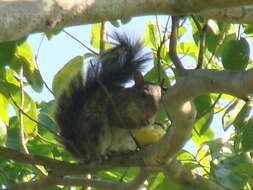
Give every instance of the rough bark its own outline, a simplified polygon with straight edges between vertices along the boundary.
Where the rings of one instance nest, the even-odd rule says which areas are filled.
[[[229,22],[246,23],[253,23],[253,18],[252,11],[253,4],[252,0],[208,0],[204,1],[200,0],[190,0],[186,1],[182,0],[175,1],[175,0],[122,0],[74,0],[76,1],[68,0],[14,0],[10,1],[4,0],[0,0],[0,24],[1,28],[0,33],[0,42],[14,40],[21,38],[35,32],[47,32],[61,29],[66,26],[68,26],[120,19],[130,18],[135,16],[150,15],[155,14],[186,15],[195,14],[217,19],[224,20]]]

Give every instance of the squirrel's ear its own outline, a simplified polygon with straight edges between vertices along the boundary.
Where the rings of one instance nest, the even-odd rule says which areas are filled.
[[[137,72],[134,77],[135,85],[136,86],[143,86],[145,83],[144,78],[141,72]]]

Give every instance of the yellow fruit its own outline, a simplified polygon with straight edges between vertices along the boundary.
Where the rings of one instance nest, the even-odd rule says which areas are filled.
[[[147,146],[154,143],[158,141],[165,135],[166,131],[161,126],[157,125],[153,124],[155,125],[151,125],[144,127],[143,127],[139,129],[131,130],[132,133],[135,139],[141,147]]]

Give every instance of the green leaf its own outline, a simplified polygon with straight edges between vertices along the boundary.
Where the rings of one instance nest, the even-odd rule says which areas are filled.
[[[21,66],[23,66],[24,74],[24,75],[33,89],[37,92],[41,92],[43,87],[43,82],[42,78],[40,74],[36,68],[36,65],[34,61],[34,57],[30,46],[27,41],[23,41],[22,43],[17,43],[15,54],[9,65],[18,75],[19,75]]]
[[[95,23],[97,24],[92,24],[91,30],[91,34],[90,38],[91,40],[90,42],[93,47],[99,49],[100,47],[100,37],[101,27],[101,23]]]
[[[139,169],[138,167],[131,167],[129,168],[115,168],[108,171],[103,171],[96,173],[96,177],[105,179],[116,180],[122,180],[122,176],[124,176],[123,180],[126,182],[128,182],[133,179],[136,175],[138,173]]]
[[[204,94],[206,95],[197,96],[199,97],[194,98],[194,103],[197,109],[197,117],[198,119],[195,125],[196,126],[201,126],[199,127],[198,127],[200,134],[201,135],[205,133],[205,132],[209,127],[212,121],[213,117],[213,109],[210,109],[212,105],[211,96],[208,94]]]
[[[46,36],[48,40],[50,40],[64,29],[63,27],[60,28],[48,30],[45,31]]]
[[[210,25],[210,23],[209,23],[207,28],[206,39],[206,44],[209,51],[213,53],[217,56],[221,56],[224,48],[224,44],[231,40],[235,40],[237,36],[237,31],[233,25],[232,24],[228,24],[216,22],[219,24],[217,25],[213,20]],[[216,27],[218,26],[219,28]]]
[[[233,173],[234,171],[235,173],[243,176],[247,176],[252,178],[253,176],[253,164],[251,163],[242,163],[240,164],[233,169]]]
[[[166,74],[166,71],[162,68],[164,67],[157,65],[159,64],[155,64],[155,66],[149,71],[145,74],[145,80],[147,81],[157,83],[162,81],[158,81],[158,77],[159,78],[162,80],[164,80],[164,85],[167,86],[170,84],[170,83]]]
[[[215,21],[211,21],[211,23],[209,20],[208,25],[206,32],[206,45],[209,51],[213,53],[215,52],[219,43],[221,36],[220,30],[216,22]]]
[[[252,117],[244,127],[244,130],[241,138],[242,142],[242,147],[244,151],[246,151],[253,150],[253,137],[252,139],[253,135],[253,119]]]
[[[41,92],[43,88],[43,80],[41,75],[39,71],[40,70],[35,69],[37,70],[34,70],[33,74],[32,72],[31,80],[29,80],[29,82],[31,85],[31,86],[33,89],[34,90],[37,92]]]
[[[9,103],[6,97],[6,95],[5,97],[2,93],[1,95],[1,89],[0,91],[0,119],[4,120],[2,121],[6,123],[10,122],[9,121],[8,112],[8,105]]]
[[[248,179],[249,178],[243,175],[237,173],[239,172],[234,172],[239,165],[244,163],[248,163],[248,162],[244,155],[237,155],[235,156],[227,157],[227,158],[222,160],[222,161],[215,165],[213,165],[212,172],[211,174],[214,179],[215,182],[229,189],[242,189],[246,183]]]
[[[53,91],[56,95],[60,93],[62,89],[64,89],[68,84],[72,78],[77,72],[82,70],[83,66],[83,56],[77,56],[72,59],[60,69],[54,77],[52,87]]]
[[[158,188],[165,178],[165,177],[163,173],[159,173],[153,177],[152,180],[153,181],[149,180],[150,181],[152,181],[148,183],[150,184],[149,185],[148,190],[156,190]]]
[[[54,120],[53,117],[52,118],[49,114],[42,112],[40,112],[38,120],[40,124],[42,124],[48,128],[49,129],[50,129],[55,132],[59,132],[56,130],[56,125]]]
[[[222,151],[221,151],[224,146],[224,145],[221,138],[216,138],[218,139],[215,139],[208,141],[205,142],[204,145],[208,145],[210,153],[212,160],[218,159],[216,160],[219,160],[222,156],[222,158],[224,157],[222,153]]]
[[[214,132],[210,129],[212,128],[208,128],[201,136],[200,133],[198,130],[198,126],[194,128],[196,129],[194,131],[193,129],[192,136],[192,140],[197,144],[202,144],[202,143],[210,140],[214,138]]]
[[[0,145],[4,145],[6,143],[7,137],[7,126],[6,125],[0,117]]]
[[[15,73],[12,69],[8,68],[0,68],[0,79],[3,81],[5,81],[13,84],[18,86],[20,83],[15,76]]]
[[[194,42],[181,42],[180,44],[179,42],[177,49],[177,53],[188,55],[192,57],[196,60],[197,60],[198,54],[198,48]]]
[[[227,108],[222,118],[222,122],[224,130],[226,130],[232,125],[239,113],[243,107],[245,103],[245,102],[240,100],[238,101],[239,100],[235,101],[232,105]]]
[[[246,103],[242,108],[240,111],[237,115],[233,123],[233,124],[237,131],[243,130],[243,126],[245,125],[249,118],[248,118],[252,109],[252,107]]]
[[[40,143],[42,144],[38,144],[35,146],[31,146],[30,148],[32,153],[36,154],[37,155],[41,155],[46,156],[52,158],[53,158],[53,156],[52,151],[54,147],[52,145],[48,144],[44,144]]]
[[[180,26],[178,30],[178,37],[179,39],[184,35],[187,30],[185,26]]]
[[[130,22],[131,21],[131,17],[127,17],[129,18],[121,18],[120,20],[122,24],[126,24]]]
[[[191,153],[186,150],[182,150],[178,153],[177,158],[177,159],[185,161],[189,160],[187,161],[191,160],[195,160],[195,156]]]
[[[9,64],[9,62],[13,57],[16,50],[16,41],[12,41],[8,42],[4,42],[0,43],[0,66],[2,67]]]
[[[38,103],[37,106],[40,110],[40,112],[43,112],[49,114],[51,116],[53,116],[55,109],[56,105],[56,101],[54,100],[52,100],[48,102],[41,101],[43,102]]]
[[[37,115],[37,110],[36,105],[32,98],[25,92],[24,91],[24,96],[22,109],[25,114],[22,113],[23,117],[24,131],[25,135],[31,135],[36,134],[37,130],[37,124],[29,118],[32,118],[33,120],[37,120],[38,116]],[[2,86],[6,92],[10,93],[10,94],[14,101],[13,102],[10,98],[10,103],[11,103],[17,115],[19,115],[20,109],[22,107],[18,108],[17,105],[19,106],[21,105],[21,101],[20,88],[10,83],[5,83],[0,81],[0,86]],[[7,98],[9,95],[8,93],[8,95]]]
[[[252,40],[253,38],[253,28],[252,24],[243,24],[244,31]]]
[[[199,97],[194,98],[194,103],[196,107],[197,111],[197,118],[200,118],[202,115],[208,111],[212,111],[210,110],[209,110],[212,105],[211,96],[208,94],[204,94],[206,95],[197,96]]]
[[[196,129],[198,129],[200,135],[203,135],[209,128],[213,120],[213,112],[210,112],[206,114],[202,117],[196,121],[195,126]]]
[[[169,53],[168,47],[164,44],[160,49],[160,59],[162,59],[162,64],[163,62],[166,63],[170,63],[171,61],[169,55],[168,51]],[[154,60],[154,64],[158,64],[158,60],[156,59],[158,59],[156,54],[155,53],[153,58]]]
[[[20,137],[18,132],[18,128],[19,122],[17,116],[14,116],[10,118],[8,126],[9,126],[8,130],[8,134],[7,138],[6,147],[11,148],[17,150],[22,150],[20,142]]]
[[[146,45],[152,48],[157,49],[159,45],[159,36],[158,32],[157,25],[151,22],[147,22],[146,25],[145,32],[144,30],[144,35],[145,45]]]
[[[117,28],[121,26],[121,24],[120,20],[116,19],[118,20],[113,20],[109,22],[115,27],[117,27]]]
[[[168,189],[179,190],[192,190],[186,187],[181,186],[183,185],[178,184],[169,178],[167,176],[162,182],[155,190],[164,190]]]
[[[206,29],[206,46],[209,51],[216,56],[221,56],[223,50],[224,44],[228,41],[232,39],[236,39],[237,30],[235,30],[235,27],[231,24],[220,23],[217,21],[209,20],[208,23],[208,25]],[[195,24],[192,24],[193,27],[192,28],[193,37],[196,44],[198,44],[200,35],[198,30]],[[204,23],[204,21],[201,17],[197,17],[202,27],[203,27]],[[193,23],[194,23],[192,20],[190,21]]]
[[[247,66],[249,62],[249,45],[247,41],[243,38],[239,39],[241,40],[231,40],[226,43],[225,42],[224,49],[222,55],[222,63],[225,69],[234,70],[244,70]]]

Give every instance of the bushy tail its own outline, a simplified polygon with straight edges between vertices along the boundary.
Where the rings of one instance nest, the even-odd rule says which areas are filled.
[[[140,41],[134,41],[125,35],[122,35],[115,33],[112,38],[116,41],[116,45],[88,63],[87,69],[84,75],[80,72],[71,80],[69,87],[59,96],[55,116],[56,121],[60,129],[61,136],[66,139],[65,145],[67,150],[78,157],[79,153],[78,148],[80,144],[77,138],[79,132],[80,119],[80,115],[88,104],[93,101],[94,94],[102,89],[101,84],[108,89],[108,92],[112,92],[114,86],[127,82],[136,72],[141,71],[146,61],[150,59],[149,54],[141,55],[143,47]]]
[[[136,72],[140,72],[143,68],[146,61],[150,59],[149,54],[142,54],[143,48],[142,44],[139,40],[135,41],[124,34],[122,35],[116,33],[111,37],[116,41],[116,46],[110,49],[101,55],[99,59],[95,60],[102,65],[102,69],[99,75],[99,79],[105,84],[103,85],[109,86],[113,83],[117,83],[120,84],[124,83],[130,79]],[[94,73],[93,71],[88,73]]]
[[[83,106],[86,100],[85,99],[87,89],[85,87],[83,81],[83,77],[81,72],[79,72],[71,81],[68,88],[61,93],[57,100],[57,105],[55,115],[55,120],[60,130],[60,135],[64,138],[63,143],[68,151],[77,157],[80,157],[80,153],[78,150],[78,138],[77,140],[79,114],[80,114],[83,108]]]

